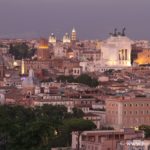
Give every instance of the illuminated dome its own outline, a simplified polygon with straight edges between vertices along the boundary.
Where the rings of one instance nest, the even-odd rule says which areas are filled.
[[[73,27],[72,32],[76,32],[75,27],[74,29]]]
[[[48,49],[48,41],[46,39],[42,38],[39,40],[39,48],[42,49]]]
[[[14,67],[18,66],[18,65],[17,61],[14,61],[13,64]]]
[[[52,33],[50,37],[49,38],[49,43],[54,44],[56,44],[57,38],[56,40],[56,36]]]
[[[63,37],[63,43],[70,43],[71,42],[70,37],[68,33],[66,33]]]

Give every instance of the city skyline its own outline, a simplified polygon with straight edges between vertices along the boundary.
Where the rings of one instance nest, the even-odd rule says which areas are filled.
[[[146,0],[141,1],[139,0],[128,0],[124,1],[116,0],[78,0],[74,1],[66,0],[37,0],[39,1],[32,0],[28,0],[24,1],[16,0],[8,1],[10,0],[0,0],[0,16],[1,20],[0,33],[0,38],[14,38],[18,37],[21,38],[48,37],[53,32],[60,40],[66,32],[70,33],[73,27],[75,27],[77,31],[79,39],[104,39],[108,37],[109,32],[113,32],[114,28],[118,28],[118,30],[122,30],[123,26],[127,28],[127,34],[130,38],[135,39],[145,39],[149,40],[150,36],[148,32],[150,24],[150,22],[148,19],[150,11],[149,9],[150,1]]]

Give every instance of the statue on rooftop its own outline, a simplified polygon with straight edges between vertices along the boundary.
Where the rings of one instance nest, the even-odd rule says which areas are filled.
[[[109,35],[116,37],[117,35],[117,28],[115,28],[114,31],[114,33],[110,32]]]
[[[114,31],[114,36],[117,36],[117,28],[115,28]]]
[[[124,27],[122,31],[122,36],[125,36],[125,32],[126,28]]]

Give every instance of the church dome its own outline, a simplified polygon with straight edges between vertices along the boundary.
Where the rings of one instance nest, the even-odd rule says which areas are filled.
[[[49,38],[49,43],[55,44],[57,40],[55,35],[53,34],[55,33],[52,33]]]
[[[66,38],[70,38],[68,33],[65,33],[64,37]]]
[[[51,33],[51,37],[56,38],[54,34],[55,33]]]
[[[70,37],[68,33],[65,33],[64,37],[63,35],[63,43],[70,43]]]

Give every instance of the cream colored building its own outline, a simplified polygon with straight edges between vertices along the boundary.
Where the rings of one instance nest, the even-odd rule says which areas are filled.
[[[95,71],[102,72],[107,71],[105,70],[113,69],[117,70],[122,69],[126,67],[130,67],[131,65],[131,46],[132,42],[127,36],[117,35],[115,36],[111,36],[106,40],[101,42],[100,46],[101,54],[99,60],[89,61],[82,61],[80,64],[80,66],[82,66],[84,71],[95,72]]]
[[[122,67],[131,66],[131,45],[132,41],[127,37],[126,36],[122,36],[118,35],[119,36],[112,36],[110,37],[105,41],[101,44],[101,48],[102,58],[101,58],[104,63],[109,66],[118,66]]]

